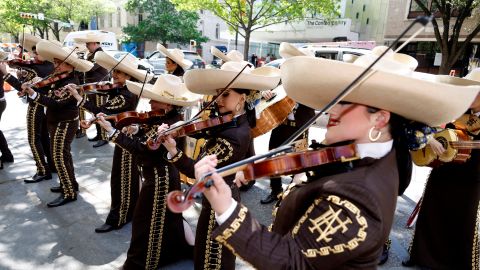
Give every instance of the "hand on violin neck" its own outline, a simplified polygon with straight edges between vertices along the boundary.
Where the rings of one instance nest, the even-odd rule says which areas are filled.
[[[90,120],[81,120],[80,123],[80,127],[83,129],[87,129],[91,126],[94,121]]]
[[[97,114],[97,124],[98,122],[100,126],[108,132],[114,131],[113,130],[113,128],[110,122],[108,122],[105,118],[106,115],[104,113],[101,113]]]
[[[157,136],[156,140],[161,140],[162,143],[170,154],[171,156],[175,156],[178,152],[178,150],[176,146],[176,142],[171,135],[165,135],[164,133],[170,128],[169,125],[164,123],[165,124],[160,125],[157,130]]]
[[[212,181],[211,185],[203,192],[205,196],[209,201],[213,210],[219,215],[223,214],[230,206],[232,202],[232,193],[230,188],[219,174],[215,173],[215,168],[218,162],[216,155],[208,155],[203,158],[195,164],[195,175],[197,181]],[[211,175],[204,179],[204,176],[211,173]]]
[[[69,84],[64,87],[77,101],[82,101],[83,97],[78,93],[77,89],[77,85],[75,84]]]
[[[137,134],[139,130],[139,126],[137,124],[133,124],[122,128],[122,133],[124,133],[128,135],[133,135]]]
[[[20,91],[24,94],[28,94],[26,95],[32,96],[35,92],[31,87],[31,85],[27,83],[23,83],[21,87],[22,89],[22,91]]]

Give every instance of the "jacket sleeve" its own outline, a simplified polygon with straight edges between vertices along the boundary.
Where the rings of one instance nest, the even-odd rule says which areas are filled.
[[[37,95],[33,101],[43,106],[54,109],[61,109],[66,107],[77,106],[77,101],[72,95],[68,94],[63,98],[59,99],[56,99],[48,96],[44,94],[40,93],[37,92]]]
[[[375,230],[379,227],[369,225],[365,216],[367,213],[353,202],[335,195],[325,195],[318,198],[311,204],[287,234],[283,235],[270,231],[253,218],[251,214],[245,206],[239,204],[231,216],[213,232],[213,237],[219,242],[250,263],[257,269],[339,269],[348,261],[371,248],[371,241],[365,241],[367,236],[375,239],[379,237]]]
[[[87,96],[89,95],[84,94],[83,97],[83,99],[79,106],[85,109],[95,115],[101,112],[101,111],[100,107],[96,105],[96,104],[92,99]]]
[[[110,139],[113,142],[133,155],[140,155],[148,153],[154,154],[147,146],[146,144],[141,142],[140,138],[136,137],[137,136],[131,137],[123,133],[118,130],[117,129]]]
[[[17,78],[10,74],[8,74],[4,76],[4,81],[8,83],[14,88],[19,91],[23,90],[21,88],[22,83],[17,79]]]

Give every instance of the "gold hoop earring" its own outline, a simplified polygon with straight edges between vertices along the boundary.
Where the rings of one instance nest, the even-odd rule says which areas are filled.
[[[236,108],[235,108],[237,112],[239,112],[241,108],[241,107],[240,103],[237,103]]]
[[[369,135],[369,140],[373,142],[377,141],[380,137],[382,133],[381,131],[378,131],[377,135],[375,136],[377,137],[373,137],[372,134],[373,130],[375,130],[375,127],[372,127],[369,131],[368,137]]]

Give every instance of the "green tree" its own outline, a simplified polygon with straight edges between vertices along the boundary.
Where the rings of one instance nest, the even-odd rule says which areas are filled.
[[[114,11],[112,1],[92,0],[87,1],[81,0],[2,0],[0,3],[0,17],[2,21],[0,29],[13,35],[18,37],[22,30],[22,25],[28,25],[31,32],[37,32],[41,38],[48,38],[48,31],[51,30],[56,39],[60,41],[60,32],[63,30],[70,30],[63,22],[69,22],[71,21],[78,22],[82,20],[88,20],[91,16],[101,13]],[[30,19],[24,19],[19,16],[20,12],[39,14],[37,13],[43,13],[46,20]]]
[[[245,60],[247,60],[251,33],[256,30],[278,23],[303,19],[307,16],[313,14],[321,14],[328,17],[338,14],[339,4],[339,0],[171,0],[179,9],[188,10],[209,10],[224,21],[233,29],[238,29],[238,33],[245,39],[244,54]]]
[[[439,45],[442,56],[441,65],[439,69],[439,74],[448,74],[455,63],[465,52],[466,47],[471,41],[480,31],[480,21],[477,14],[480,12],[479,6],[480,0],[414,0],[417,5],[425,14],[430,16],[434,13],[435,19],[432,21],[435,37]],[[464,35],[464,41],[459,40]]]
[[[159,41],[166,47],[168,42],[172,42],[184,44],[188,43],[191,39],[196,40],[198,44],[207,41],[206,37],[202,37],[196,26],[199,18],[198,14],[194,12],[184,11],[178,11],[170,1],[166,0],[129,0],[126,6],[127,11],[143,13],[145,11],[145,18],[136,25],[129,25],[123,28],[123,32],[129,37],[129,41],[139,42],[146,41]]]

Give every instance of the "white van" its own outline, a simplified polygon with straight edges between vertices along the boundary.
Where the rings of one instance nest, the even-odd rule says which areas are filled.
[[[82,36],[89,32],[100,33],[105,35],[106,36],[106,40],[102,42],[101,41],[101,46],[105,51],[109,51],[118,50],[118,44],[115,33],[101,30],[85,30],[87,31],[82,31],[70,32],[65,38],[62,46],[73,47],[75,43],[74,38]]]

